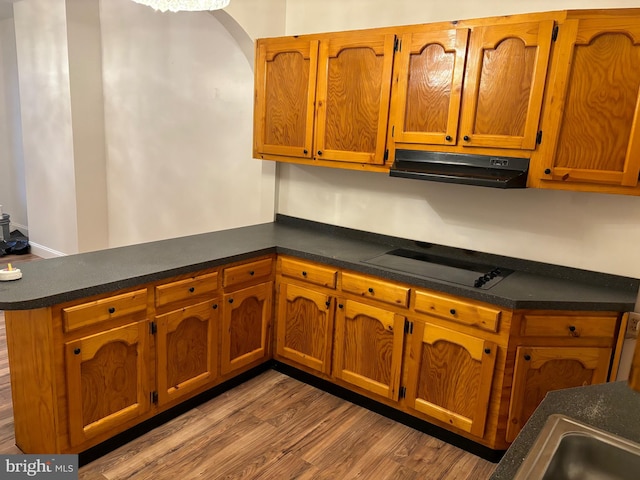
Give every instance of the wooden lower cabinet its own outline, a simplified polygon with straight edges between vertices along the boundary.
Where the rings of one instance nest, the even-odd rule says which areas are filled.
[[[332,372],[334,377],[370,392],[392,400],[398,400],[401,375],[404,335],[405,317],[389,310],[350,300],[339,300],[335,324],[334,362]]]
[[[221,349],[221,374],[225,375],[245,367],[260,360],[266,360],[270,357],[269,338],[269,329],[272,312],[273,282],[269,281],[224,294],[222,312]]]
[[[157,331],[156,337],[157,345],[157,370],[158,404],[162,405],[172,400],[183,398],[195,390],[213,382],[218,376],[218,361],[219,303],[214,300],[187,307],[156,317]]]
[[[78,445],[118,426],[144,414],[150,407],[149,392],[147,380],[149,321],[140,321],[65,343],[65,371],[67,383],[67,399],[69,419],[69,433],[71,446]]]
[[[533,412],[549,391],[567,388],[603,383],[607,380],[612,352],[611,348],[595,347],[535,347],[523,346],[517,348],[506,438],[508,442],[512,442]]]
[[[418,320],[413,322],[413,332],[411,340],[411,353],[408,368],[408,384],[406,388],[406,401],[409,408],[430,416],[466,432],[479,437],[483,436],[488,411],[497,352],[497,346],[488,340],[460,333],[450,329]]]
[[[293,284],[283,282],[279,284],[277,315],[277,332],[276,351],[279,356],[296,362],[316,371],[329,375],[330,373],[333,337],[332,339],[335,302],[331,295]]]

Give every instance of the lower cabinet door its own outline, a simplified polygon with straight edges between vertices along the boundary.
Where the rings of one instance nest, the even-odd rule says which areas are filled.
[[[333,319],[332,296],[294,285],[281,282],[279,291],[277,317],[277,353],[281,356],[328,375],[330,374]]]
[[[149,322],[145,320],[65,343],[65,363],[67,379],[67,392],[70,441],[72,445],[77,445],[100,434],[108,431],[147,412],[151,405],[147,370]]]
[[[172,400],[186,396],[194,390],[213,382],[216,378],[218,369],[217,352],[218,335],[219,325],[218,318],[219,306],[217,301],[210,301],[191,306],[156,317],[157,327],[157,368],[158,400],[160,405]]]
[[[269,352],[267,339],[269,324],[272,314],[273,282],[266,282],[233,292],[224,295],[221,337],[221,373],[224,375],[244,367],[258,360],[268,358]]]
[[[411,343],[411,352],[408,369],[408,383],[406,391],[406,400],[409,407],[476,436],[483,437],[488,409],[497,350],[496,345],[489,341],[417,320],[414,325]]]
[[[333,376],[373,393],[394,400],[398,400],[401,375],[405,317],[387,310],[351,300],[339,301],[336,314]]]
[[[606,382],[611,358],[611,348],[599,347],[517,347],[515,369],[509,411],[509,418],[506,435],[506,441],[512,442],[537,407],[549,391],[567,388],[589,385]]]

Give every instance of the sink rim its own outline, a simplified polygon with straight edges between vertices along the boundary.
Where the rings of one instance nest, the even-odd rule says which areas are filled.
[[[516,473],[514,480],[531,480],[542,479],[548,468],[562,440],[566,437],[572,435],[581,435],[591,437],[603,442],[631,453],[640,456],[640,445],[625,438],[592,426],[562,414],[552,414],[547,419],[530,450]]]

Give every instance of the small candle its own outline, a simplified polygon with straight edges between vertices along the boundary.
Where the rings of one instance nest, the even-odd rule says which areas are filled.
[[[4,281],[17,280],[22,278],[22,274],[20,268],[14,268],[11,263],[8,263],[7,268],[0,270],[0,281]]]

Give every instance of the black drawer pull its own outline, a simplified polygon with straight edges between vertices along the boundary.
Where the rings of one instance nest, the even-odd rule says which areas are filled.
[[[250,272],[249,270],[249,275],[252,276],[254,276],[255,273],[252,269]]]
[[[374,289],[371,287],[369,287],[368,290],[368,292],[372,294],[374,293]]]
[[[576,327],[572,325],[568,327],[569,331],[574,332],[576,331]]]
[[[115,313],[116,309],[113,307],[109,307],[108,312],[111,314]]]
[[[302,271],[302,276],[305,277],[307,276],[307,272],[306,271]]]
[[[456,315],[456,310],[452,308],[450,310],[450,314],[452,315]]]
[[[218,304],[214,304],[212,307],[214,310],[218,308]]]
[[[192,293],[196,290],[195,289],[194,287],[190,287],[189,290],[190,293]]]

